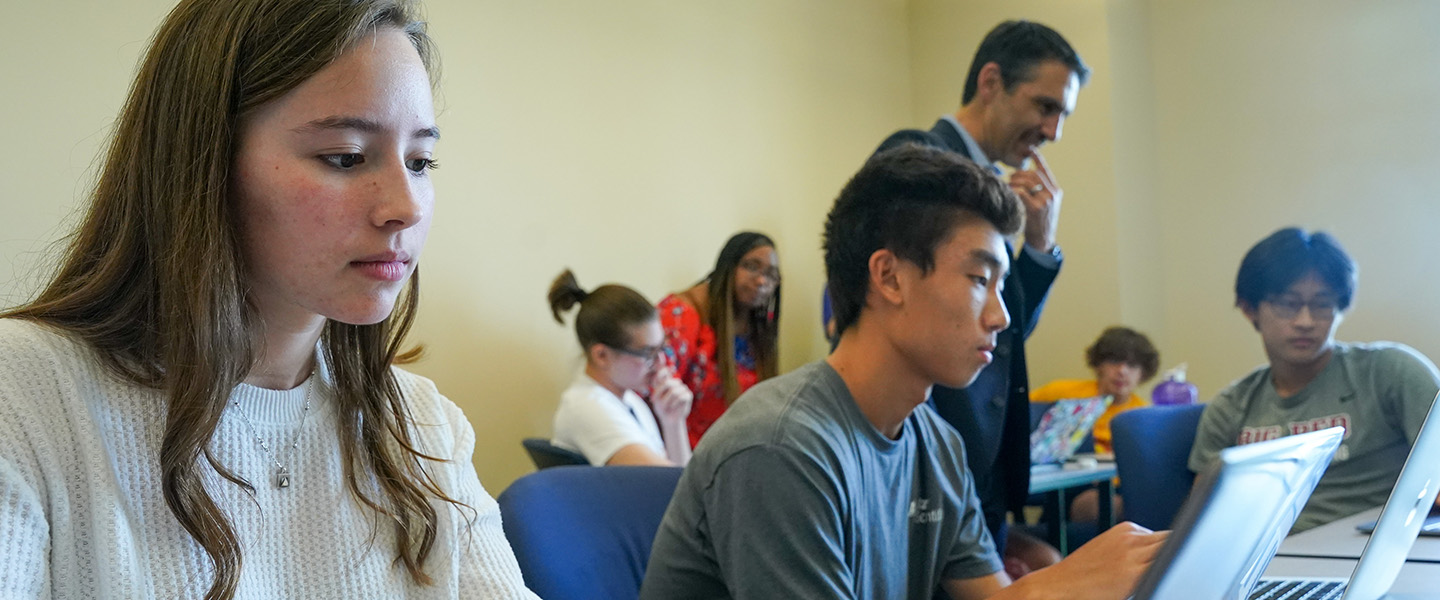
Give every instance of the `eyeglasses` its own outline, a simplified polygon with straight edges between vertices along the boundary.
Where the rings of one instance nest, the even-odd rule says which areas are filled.
[[[1290,320],[1298,317],[1302,309],[1308,308],[1311,319],[1319,321],[1331,321],[1339,311],[1338,303],[1333,299],[1315,299],[1304,301],[1298,298],[1275,298],[1264,301],[1271,306],[1272,312],[1278,317],[1285,320]]]
[[[606,344],[606,346],[620,353],[642,359],[647,368],[654,365],[659,360],[663,350],[663,346],[648,346],[637,349],[630,349]]]
[[[775,266],[766,266],[761,262],[748,260],[740,263],[739,267],[747,271],[753,276],[762,276],[774,283],[779,284],[781,279],[780,270]]]

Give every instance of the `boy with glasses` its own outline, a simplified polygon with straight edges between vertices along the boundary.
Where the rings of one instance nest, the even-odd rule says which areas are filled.
[[[1352,300],[1356,284],[1356,265],[1335,239],[1323,232],[1308,233],[1298,228],[1285,228],[1261,241],[1244,256],[1236,281],[1236,304],[1260,334],[1269,363],[1230,385],[1205,407],[1189,460],[1190,469],[1198,472],[1215,460],[1221,449],[1339,425],[1347,428],[1344,441],[1291,531],[1296,533],[1385,503],[1440,385],[1440,374],[1427,358],[1407,346],[1389,342],[1358,344],[1336,342],[1333,336]]]

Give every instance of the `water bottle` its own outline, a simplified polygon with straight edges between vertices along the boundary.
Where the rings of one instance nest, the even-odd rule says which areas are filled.
[[[1179,405],[1192,404],[1198,401],[1198,390],[1196,386],[1186,381],[1186,364],[1182,363],[1164,374],[1163,381],[1155,386],[1152,393],[1152,400],[1155,405]]]

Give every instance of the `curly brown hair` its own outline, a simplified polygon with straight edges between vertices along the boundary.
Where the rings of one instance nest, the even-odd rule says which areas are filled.
[[[1159,364],[1159,353],[1147,336],[1135,330],[1121,326],[1113,326],[1104,330],[1100,336],[1085,351],[1087,366],[1096,370],[1104,362],[1122,362],[1138,365],[1142,371],[1141,382],[1149,381],[1157,372]]]

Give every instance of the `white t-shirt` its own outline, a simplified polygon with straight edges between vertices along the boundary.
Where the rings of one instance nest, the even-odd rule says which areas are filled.
[[[626,390],[623,397],[618,397],[586,374],[583,366],[570,386],[564,391],[554,419],[554,436],[552,442],[560,447],[580,452],[595,466],[604,466],[616,452],[627,445],[640,444],[649,448],[662,457],[666,455],[662,438],[653,414],[647,404],[634,392]]]

